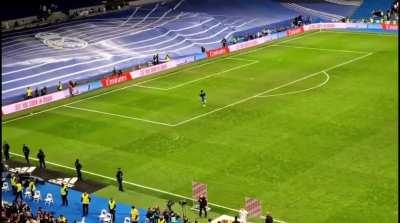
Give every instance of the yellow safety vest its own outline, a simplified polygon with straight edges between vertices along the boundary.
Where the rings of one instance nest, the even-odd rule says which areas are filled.
[[[166,222],[164,218],[160,219],[162,218],[158,219],[158,223],[165,223]]]
[[[22,184],[21,183],[17,183],[16,185],[17,189],[17,192],[21,192],[22,190]]]
[[[90,200],[90,198],[89,194],[85,195],[84,193],[82,196],[82,203],[85,204],[89,204]]]
[[[109,206],[111,210],[115,209],[116,205],[116,204],[115,200],[110,201],[112,200],[109,201]]]
[[[27,89],[27,94],[28,96],[32,96],[32,89],[30,88]]]
[[[37,190],[36,189],[35,184],[32,180],[29,184],[29,189],[33,191]]]
[[[139,220],[138,216],[139,218],[138,211],[135,207],[134,209],[131,209],[131,220],[134,221],[138,221]]]
[[[64,185],[61,189],[61,193],[60,191],[61,195],[66,195],[67,193],[67,187],[65,186]]]
[[[58,220],[60,223],[65,223],[66,222],[66,218],[64,217],[59,217]]]
[[[16,176],[13,176],[11,179],[11,185],[14,186],[16,185]]]

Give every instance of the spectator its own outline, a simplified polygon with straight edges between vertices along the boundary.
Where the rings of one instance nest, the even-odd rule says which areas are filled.
[[[63,86],[61,82],[60,80],[57,86],[57,91],[62,91],[63,90]]]
[[[36,88],[34,92],[34,97],[39,97],[40,96],[38,88]]]
[[[43,96],[47,94],[47,88],[45,85],[41,90],[41,96]]]

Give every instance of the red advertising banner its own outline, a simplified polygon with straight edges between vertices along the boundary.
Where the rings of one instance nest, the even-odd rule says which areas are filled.
[[[304,32],[304,31],[303,27],[300,27],[296,28],[287,30],[287,36],[292,36],[300,34]]]
[[[219,48],[207,51],[207,57],[210,58],[226,54],[230,53],[229,52],[229,48],[227,47],[221,47],[223,48]]]
[[[386,24],[382,23],[382,25],[381,23],[382,29],[387,30],[398,30],[398,25],[396,24]]]
[[[200,199],[198,198],[203,195],[204,196],[207,198],[208,198],[207,189],[207,185],[202,183],[196,182],[192,182],[192,196],[194,200]]]
[[[105,87],[113,86],[113,85],[125,82],[132,79],[130,74],[128,73],[124,73],[121,75],[115,75],[104,78],[101,81],[102,86]]]
[[[256,217],[260,216],[262,211],[261,206],[261,202],[258,200],[254,198],[245,197],[245,210],[248,212],[249,216],[256,216]]]

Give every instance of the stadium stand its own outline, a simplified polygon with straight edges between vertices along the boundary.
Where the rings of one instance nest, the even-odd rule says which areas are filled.
[[[358,9],[353,13],[351,17],[355,19],[371,18],[371,12],[374,10],[381,10],[390,8],[390,6],[393,2],[393,0],[381,0],[377,1],[373,0],[363,0],[362,3]]]
[[[286,8],[277,2],[254,0],[244,2],[236,0],[227,4],[225,0],[213,1],[213,8],[205,1],[187,1],[181,0],[167,3],[159,3],[136,7],[125,10],[70,22],[52,25],[46,27],[15,32],[3,35],[3,84],[3,105],[21,99],[28,85],[33,88],[47,86],[50,92],[59,81],[66,82],[72,79],[78,81],[98,78],[111,72],[112,68],[122,69],[145,63],[157,52],[162,58],[167,54],[174,58],[185,55],[199,53],[201,45],[208,49],[217,47],[222,39],[230,37],[235,33],[253,28],[286,21],[299,14]],[[55,41],[48,41],[50,37]]]
[[[283,2],[282,4],[287,7],[296,11],[300,14],[304,15],[308,15],[312,16],[317,17],[323,20],[333,21],[337,21],[349,16],[356,10],[358,6],[352,5],[344,5],[322,1],[317,2],[313,1],[312,3],[304,2],[289,1],[287,2]]]

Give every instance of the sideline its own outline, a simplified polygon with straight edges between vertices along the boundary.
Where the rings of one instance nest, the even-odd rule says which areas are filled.
[[[238,53],[231,54],[226,57],[222,57],[214,59],[209,62],[201,63],[201,61],[197,61],[197,62],[191,65],[195,67],[191,67],[181,70],[177,70],[169,72],[164,74],[160,74],[156,73],[154,78],[131,84],[123,87],[115,88],[111,90],[100,93],[74,101],[64,104],[46,109],[42,110],[38,112],[33,112],[29,114],[20,116],[16,118],[5,121],[2,121],[2,125],[26,118],[32,117],[33,116],[60,108],[65,106],[70,105],[102,96],[108,94],[119,91],[124,90],[128,88],[135,87],[143,83],[149,82],[149,81],[162,78],[164,76],[169,76],[176,72],[180,72],[184,70],[189,70],[194,69],[199,66],[203,66],[210,63],[217,62],[228,58],[231,59],[238,59],[235,57],[242,55],[248,54],[254,52],[270,47],[273,42],[277,42],[281,43],[288,42],[321,33],[321,31],[315,31],[317,32],[304,33],[297,37],[285,40],[279,39],[273,40],[251,50],[246,50],[242,52]]]
[[[320,87],[324,85],[329,81],[330,77],[327,71],[340,67],[358,60],[360,60],[373,54],[372,52],[352,59],[336,65],[330,67],[320,71],[309,74],[305,76],[284,84],[275,87],[256,94],[245,98],[224,106],[199,115],[193,117],[179,122],[174,124],[165,123],[128,116],[117,114],[100,111],[91,109],[87,109],[71,106],[64,105],[64,107],[95,113],[98,113],[106,115],[115,116],[122,118],[132,119],[140,121],[147,122],[154,124],[163,125],[169,127],[176,127],[206,116],[225,109],[250,100],[254,98],[259,98],[275,96],[283,95],[288,94],[298,93],[314,89]],[[274,95],[263,95],[265,94],[277,90],[281,88],[286,87],[298,82],[302,81],[320,74],[320,73],[324,73],[327,77],[327,78],[323,83],[308,89],[280,94]]]
[[[180,198],[196,202],[196,200],[192,198],[182,195],[181,195],[166,191],[155,188],[142,185],[124,180],[123,183],[126,184],[137,187],[164,194],[179,198]],[[83,170],[80,172],[84,173],[102,178],[113,181],[117,181],[116,180],[115,178],[96,173],[89,171]],[[240,210],[236,209],[217,204],[209,202],[207,203],[211,206],[212,206],[223,209],[238,213],[239,211]],[[70,170],[76,171],[76,169],[75,168],[60,164],[48,161],[46,161],[46,163],[54,166],[59,167]],[[24,158],[24,156],[20,154],[16,153],[10,152],[10,154],[20,157]],[[279,223],[287,223],[287,222],[275,219],[274,222],[275,221]],[[33,157],[29,157],[30,160],[38,161],[38,159]]]

